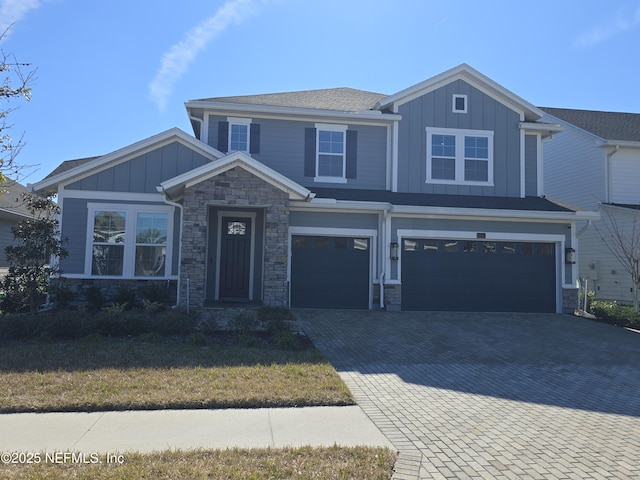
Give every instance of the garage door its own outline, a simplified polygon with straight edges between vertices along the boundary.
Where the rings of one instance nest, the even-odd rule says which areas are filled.
[[[402,239],[402,308],[406,310],[477,311],[556,312],[556,273],[555,244],[549,243],[476,241],[421,239]]]
[[[369,307],[369,284],[370,240],[366,238],[293,235],[291,251],[291,306],[302,308],[360,308],[365,309]]]

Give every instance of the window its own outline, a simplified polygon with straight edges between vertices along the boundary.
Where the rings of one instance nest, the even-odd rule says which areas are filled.
[[[105,205],[89,204],[90,248],[88,248],[84,272],[92,276],[133,278],[140,277],[164,277],[170,274],[167,270],[171,256],[171,244],[168,240],[171,236],[173,217],[170,213],[172,208],[151,206],[146,208],[130,205]]]
[[[493,132],[485,131],[443,129],[427,129],[427,182],[438,183],[447,183],[479,185],[493,185]]]
[[[452,97],[452,111],[455,113],[467,113],[467,95],[454,94]]]
[[[250,129],[251,119],[233,118],[229,118],[229,130],[228,149],[230,152],[235,151],[249,152],[250,140]]]
[[[91,274],[99,276],[120,276],[123,272],[124,248],[125,236],[126,212],[114,211],[108,211],[95,211],[93,219],[93,237],[92,260]]]
[[[346,135],[347,127],[343,125],[324,125],[320,124],[316,126],[317,137],[316,142],[316,164],[315,181],[320,181],[338,183],[346,183]]]
[[[165,270],[168,218],[167,213],[138,213],[136,225],[136,243],[135,266],[135,276],[165,276]]]

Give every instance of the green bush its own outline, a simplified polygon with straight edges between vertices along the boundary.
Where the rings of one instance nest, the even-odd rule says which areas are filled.
[[[258,320],[252,311],[244,311],[237,314],[233,318],[229,323],[230,328],[235,331],[242,335],[245,335],[253,331],[257,330],[259,326],[259,322]]]
[[[101,289],[95,284],[87,288],[85,292],[85,296],[87,301],[87,306],[90,311],[94,312],[102,310],[106,303],[106,301]]]
[[[168,305],[170,298],[170,290],[162,284],[156,283],[152,283],[140,289],[139,294],[142,299],[152,303],[160,304],[164,306]]]
[[[161,334],[166,335],[182,335],[193,332],[195,328],[195,320],[192,316],[188,315],[184,309],[178,308],[152,315],[149,324],[150,331],[157,331]]]
[[[132,310],[136,305],[136,295],[134,291],[120,284],[117,289],[116,294],[113,299],[113,303],[116,304],[123,305],[125,310]]]
[[[43,317],[38,315],[26,314],[13,314],[0,317],[0,338],[11,340],[19,340],[32,338],[36,337],[44,332],[43,325]]]
[[[296,319],[288,308],[280,307],[263,307],[258,310],[258,319],[267,332],[273,335],[283,332],[290,332],[290,321]]]
[[[590,312],[597,317],[614,324],[627,327],[640,328],[640,312],[634,312],[633,307],[620,305],[615,302],[599,301],[601,300],[592,299],[590,303]]]

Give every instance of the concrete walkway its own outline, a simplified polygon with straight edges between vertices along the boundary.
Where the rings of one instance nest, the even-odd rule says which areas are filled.
[[[400,452],[394,479],[452,478],[531,479],[623,479],[640,478],[640,334],[615,327],[565,315],[444,313],[295,310],[300,329],[305,331],[336,368],[362,408]]]
[[[119,412],[69,413],[29,413],[0,415],[0,452],[40,452],[70,451],[86,453],[111,453],[132,451],[149,452],[170,449],[191,449],[202,448],[223,449],[236,447],[243,448],[258,448],[296,446],[355,446],[364,445],[393,447],[358,406],[341,407],[272,408],[262,409],[195,410],[129,411]]]

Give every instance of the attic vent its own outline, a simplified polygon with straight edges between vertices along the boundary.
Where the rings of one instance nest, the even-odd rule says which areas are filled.
[[[467,95],[454,94],[452,97],[452,111],[455,113],[467,113]]]

